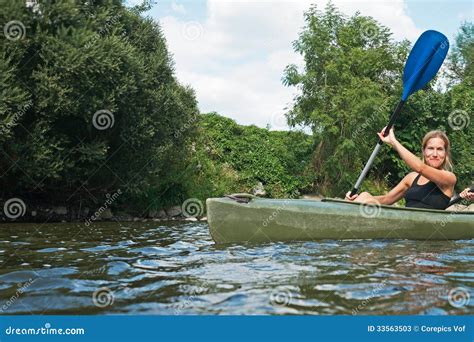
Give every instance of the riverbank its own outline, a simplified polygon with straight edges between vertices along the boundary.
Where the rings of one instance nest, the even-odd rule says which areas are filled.
[[[121,193],[120,191],[107,196],[107,200],[100,204],[94,205],[70,205],[63,203],[45,203],[45,201],[17,198],[0,198],[0,203],[3,203],[3,210],[0,210],[0,223],[16,222],[31,223],[60,222],[84,222],[88,227],[95,222],[119,221],[124,222],[152,221],[156,222],[165,221],[189,221],[193,222],[202,221],[207,221],[205,204],[205,200],[201,200],[197,198],[189,198],[182,203],[169,206],[159,209],[149,209],[139,212],[123,205],[117,207],[116,200]],[[302,197],[305,198],[319,201],[323,198],[315,194],[307,194]],[[262,187],[261,194],[265,194]],[[254,194],[259,194],[255,190]]]
[[[204,209],[196,213],[198,215],[191,215],[183,211],[183,207],[177,205],[159,210],[151,210],[141,213],[131,213],[126,210],[117,210],[107,207],[102,206],[97,208],[83,207],[78,207],[63,205],[45,205],[37,204],[32,206],[29,202],[27,206],[24,201],[18,198],[1,200],[4,204],[3,208],[0,212],[0,222],[5,223],[15,222],[32,223],[57,222],[83,222],[88,226],[97,221],[100,222],[115,221],[132,222],[143,221],[141,222],[152,221],[158,222],[163,221],[208,221],[204,214]]]

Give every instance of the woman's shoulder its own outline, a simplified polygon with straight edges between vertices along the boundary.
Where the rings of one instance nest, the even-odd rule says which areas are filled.
[[[446,170],[445,169],[446,174],[451,177],[453,177],[454,181],[458,180],[457,179],[455,174],[454,173],[454,172]]]
[[[445,170],[443,170],[444,179],[445,179],[449,182],[446,184],[448,188],[453,188],[457,182],[457,178],[455,174],[451,171]]]
[[[409,185],[410,187],[414,181],[419,174],[420,173],[414,172],[410,172],[404,177],[403,181]]]

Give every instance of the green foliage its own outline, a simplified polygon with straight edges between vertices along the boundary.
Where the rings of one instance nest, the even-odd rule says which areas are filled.
[[[458,178],[458,190],[463,190],[465,187],[474,185],[474,151],[473,147],[474,137],[474,131],[473,127],[474,117],[474,34],[474,24],[471,22],[466,22],[461,27],[456,39],[456,45],[450,59],[449,68],[450,73],[456,76],[457,82],[447,93],[446,102],[449,109],[451,118],[454,125],[462,129],[454,130],[452,128],[450,135],[453,146],[453,157],[455,164],[455,171]]]
[[[313,172],[310,163],[313,146],[312,138],[300,132],[285,132],[271,131],[253,126],[240,126],[230,119],[222,117],[215,113],[201,115],[198,134],[193,155],[194,162],[197,167],[189,185],[193,196],[203,198],[214,196],[220,196],[233,192],[251,192],[258,182],[262,183],[268,196],[275,197],[284,197],[308,188],[312,183]]]
[[[88,200],[99,203],[104,194],[121,188],[127,195],[120,199],[124,202],[150,204],[149,194],[165,192],[180,180],[172,177],[185,166],[189,147],[189,136],[193,133],[198,112],[194,92],[191,88],[180,85],[174,75],[173,64],[161,30],[157,23],[140,15],[141,7],[126,9],[119,0],[42,2],[37,11],[25,6],[25,2],[11,1],[2,5],[1,22],[20,20],[25,27],[25,36],[17,40],[1,39],[0,72],[2,102],[0,108],[1,149],[3,156],[0,163],[2,190],[16,195],[37,193],[46,194],[58,201]],[[108,111],[108,129],[96,129],[100,116],[93,117],[100,110]]]
[[[408,41],[396,42],[392,40],[389,30],[369,17],[364,17],[357,13],[351,17],[343,16],[330,2],[322,13],[314,5],[305,15],[306,25],[294,45],[295,51],[304,56],[305,68],[301,71],[294,65],[289,65],[285,71],[284,83],[289,86],[296,86],[301,90],[287,116],[290,125],[308,127],[312,129],[315,140],[319,142],[313,157],[317,176],[314,186],[322,193],[333,196],[340,196],[351,189],[378,139],[375,133],[381,130],[388,121],[388,117],[399,100],[401,92],[401,76],[410,45]],[[455,110],[463,110],[472,115],[472,87],[468,77],[472,69],[472,25],[465,23],[457,40],[458,44],[451,64],[453,73],[459,78],[463,78],[459,85],[444,93],[433,88],[434,81],[410,98],[395,126],[397,137],[411,151],[421,154],[421,140],[428,131],[434,129],[443,129],[451,136],[456,172],[461,183],[466,183],[466,178],[472,177],[472,129],[466,128],[461,131],[454,131],[449,124],[448,117]],[[364,190],[375,187],[369,185],[385,182],[393,186],[409,171],[398,155],[385,146],[375,162]]]
[[[314,5],[306,14],[306,26],[294,46],[296,51],[304,56],[305,64],[305,72],[298,72],[295,66],[286,67],[285,84],[292,86],[298,86],[301,90],[301,94],[295,98],[293,107],[288,114],[289,123],[293,125],[304,125],[310,127],[319,143],[314,158],[314,162],[318,176],[315,186],[323,193],[341,196],[351,185],[377,140],[375,133],[382,128],[401,88],[400,76],[408,50],[408,42],[394,43],[390,40],[390,31],[370,18],[357,14],[350,18],[344,16],[330,3],[323,14]]]
[[[453,47],[449,59],[447,76],[450,81],[455,84],[461,82],[472,87],[474,83],[474,23],[470,22],[463,22],[456,37],[456,43]]]

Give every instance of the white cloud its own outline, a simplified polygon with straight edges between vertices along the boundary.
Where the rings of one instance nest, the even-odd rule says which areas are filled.
[[[172,1],[171,6],[172,11],[179,14],[186,14],[186,10],[183,4],[179,4],[174,1]]]
[[[254,124],[263,127],[270,122],[274,128],[281,128],[280,116],[295,94],[295,89],[284,87],[281,82],[285,66],[292,63],[301,64],[301,57],[292,51],[292,42],[296,40],[304,24],[303,14],[314,1],[285,1],[265,0],[253,1],[235,0],[231,1],[207,0],[207,18],[202,21],[185,22],[173,16],[168,16],[160,19],[170,50],[174,56],[178,78],[182,83],[189,84],[196,90],[200,111],[215,111],[232,118],[242,124]],[[402,0],[370,2],[336,0],[332,2],[345,14],[352,15],[358,10],[364,15],[372,16],[384,25],[389,27],[397,40],[407,38],[414,41],[421,32],[415,25],[407,13],[406,4]],[[325,6],[326,0],[315,1],[321,9]]]
[[[351,1],[336,1],[333,2],[341,11],[349,15],[353,14],[357,11],[361,12],[361,15],[371,16],[385,26],[391,29],[393,34],[393,38],[397,40],[408,39],[412,41],[416,40],[423,30],[417,28],[413,21],[409,16],[407,12],[407,6],[405,0],[381,1],[363,1],[359,0]]]
[[[141,5],[143,2],[143,0],[126,0],[126,5],[131,6]]]

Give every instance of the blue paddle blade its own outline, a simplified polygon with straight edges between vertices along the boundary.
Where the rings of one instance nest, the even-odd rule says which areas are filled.
[[[403,74],[403,87],[402,100],[405,101],[412,94],[426,85],[434,77],[441,66],[446,56],[449,49],[449,42],[445,35],[439,32],[432,30],[427,30],[418,39],[412,49],[408,57]]]

